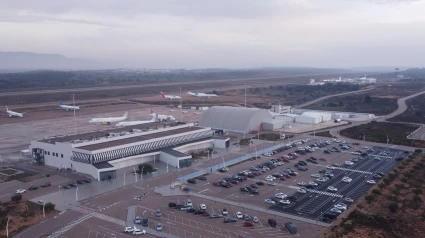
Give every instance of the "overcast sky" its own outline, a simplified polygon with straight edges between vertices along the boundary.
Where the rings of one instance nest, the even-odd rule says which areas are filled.
[[[61,54],[69,57],[82,58],[109,62],[119,66],[157,68],[193,68],[216,67],[239,68],[274,66],[351,67],[370,66],[424,66],[425,48],[425,1],[421,0],[242,0],[68,0],[14,0],[0,2],[0,51],[20,51]]]

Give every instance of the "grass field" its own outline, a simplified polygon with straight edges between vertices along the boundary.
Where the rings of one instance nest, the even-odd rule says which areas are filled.
[[[388,120],[392,121],[395,121],[417,123],[423,124],[425,121],[425,106],[424,102],[425,98],[425,95],[420,95],[418,96],[410,99],[406,101],[407,106],[407,110],[403,113],[397,116],[390,119]]]
[[[334,97],[315,103],[304,108],[316,110],[337,111],[343,111],[363,113],[372,113],[376,115],[384,115],[388,114],[397,109],[397,100],[394,98],[385,98],[369,96],[373,93],[366,94],[359,94],[342,96]]]
[[[383,143],[387,143],[387,135],[388,137],[388,143],[391,144],[411,146],[418,147],[425,147],[425,141],[414,140],[405,138],[412,132],[419,128],[418,126],[406,124],[386,122],[373,122],[361,125],[345,129],[340,132],[341,135],[354,139],[361,139],[365,138],[367,141]]]

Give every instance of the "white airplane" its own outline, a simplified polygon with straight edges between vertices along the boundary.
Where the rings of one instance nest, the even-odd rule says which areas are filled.
[[[158,116],[156,113],[152,118],[151,120],[145,121],[132,121],[120,122],[116,124],[117,127],[121,127],[137,125],[145,124],[149,123],[158,122],[159,120]]]
[[[9,110],[7,106],[6,107],[6,112],[8,113],[9,117],[21,117],[21,118],[23,117],[23,113],[20,113]]]
[[[169,100],[180,99],[180,96],[165,95],[162,91],[160,93],[161,97],[162,97]]]
[[[182,111],[183,114],[184,112],[184,114],[188,112],[189,111]]]
[[[198,93],[197,91],[191,92],[189,90],[188,94],[191,95],[199,97],[209,98],[213,97],[217,97],[217,95],[216,94],[212,94]]]
[[[174,117],[171,115],[163,115],[155,113],[153,109],[151,109],[151,114],[149,115],[154,116],[158,115],[157,116],[159,121],[174,121],[176,120],[175,117]]]
[[[61,102],[63,101],[60,101],[60,106],[61,108],[67,110],[65,111],[79,110],[80,108],[81,107],[75,106],[71,106],[65,105]]]
[[[111,122],[117,122],[121,121],[126,120],[129,118],[128,115],[128,111],[124,114],[125,115],[121,117],[117,117],[99,118],[94,118],[89,121],[91,123],[101,123],[106,125],[110,125]]]

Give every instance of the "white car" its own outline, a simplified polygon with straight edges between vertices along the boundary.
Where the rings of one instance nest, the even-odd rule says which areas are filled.
[[[21,194],[26,192],[26,190],[24,189],[19,189],[17,190],[16,190],[15,194]]]
[[[356,152],[352,152],[352,154],[356,155],[360,155],[362,153]]]
[[[352,182],[352,179],[348,177],[345,177],[341,180],[344,182],[348,183]]]
[[[311,177],[316,178],[320,178],[320,175],[318,174],[312,174]]]
[[[303,188],[301,188],[296,191],[299,193],[303,193],[303,194],[307,193],[307,190]]]
[[[238,219],[242,219],[243,218],[243,214],[242,213],[238,211],[237,213],[236,211],[236,216]]]
[[[348,202],[351,203],[355,201],[352,199],[347,197],[347,198],[344,199],[345,202]]]
[[[286,204],[284,205],[289,205],[290,203],[290,201],[288,200],[281,200],[277,203]]]
[[[283,193],[279,193],[274,196],[279,199],[283,199],[287,197],[287,195]]]
[[[134,227],[128,227],[130,226],[126,227],[125,227],[124,231],[125,233],[132,232],[135,230]]]
[[[207,209],[205,204],[200,204],[200,208],[203,210],[206,210]]]
[[[337,190],[338,189],[332,186],[330,186],[326,189],[333,192],[336,192]]]
[[[336,208],[333,208],[329,210],[332,212],[338,213],[342,213],[342,211]]]
[[[337,203],[339,204],[334,205],[334,207],[340,210],[346,210],[347,209],[347,205],[342,203]]]
[[[133,235],[142,234],[146,234],[146,232],[147,231],[138,229],[133,231]]]
[[[268,185],[274,186],[278,185],[274,182],[269,182]]]
[[[304,151],[306,150],[302,147],[299,147],[298,150],[300,151]]]
[[[355,164],[351,161],[346,161],[345,164],[350,166]]]
[[[193,206],[192,201],[189,199],[188,201],[187,199],[186,206],[191,207]]]
[[[342,142],[339,140],[334,141],[337,143],[338,143]]]
[[[297,183],[297,185],[301,186],[305,186],[308,184],[306,183],[301,181]]]
[[[223,209],[222,211],[222,215],[228,215],[228,213],[227,209]]]
[[[308,184],[314,186],[318,186],[318,183],[311,181],[310,180]]]
[[[329,165],[325,168],[332,170],[336,169],[335,168],[335,167]]]
[[[269,182],[273,182],[275,180],[273,178],[267,177],[264,179]]]
[[[321,177],[316,180],[318,182],[326,182],[327,180],[325,177]]]
[[[377,183],[373,180],[372,180],[365,181],[369,184],[375,184]]]
[[[265,201],[263,202],[271,204],[275,204],[275,201],[274,201],[270,199],[265,199]]]
[[[368,149],[368,146],[361,146],[362,149]]]

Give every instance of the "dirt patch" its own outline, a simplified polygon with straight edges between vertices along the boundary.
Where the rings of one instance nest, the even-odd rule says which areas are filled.
[[[316,135],[314,136],[328,137],[333,138],[333,137],[330,133],[330,131],[323,131],[325,132],[320,132],[313,134],[309,134],[313,136]]]
[[[402,145],[425,148],[425,141],[423,141],[408,139],[406,137],[417,129],[419,128],[419,126],[408,124],[381,122],[372,121],[372,122],[365,124],[345,129],[340,132],[341,135],[351,138],[356,139],[363,139],[375,142],[383,143],[387,143],[387,138],[389,144]]]

